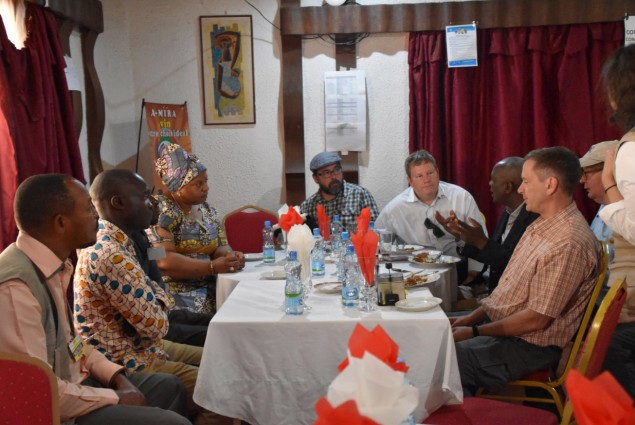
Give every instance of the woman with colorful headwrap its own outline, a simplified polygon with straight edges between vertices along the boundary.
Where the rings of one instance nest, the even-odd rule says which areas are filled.
[[[163,274],[167,290],[174,296],[177,309],[185,309],[198,313],[215,313],[215,274],[220,273],[230,273],[240,271],[244,266],[244,255],[240,252],[236,252],[228,245],[216,211],[206,202],[208,189],[206,168],[195,155],[189,153],[178,145],[170,142],[162,142],[159,147],[156,163],[156,171],[167,188],[167,192],[158,196],[159,218],[157,224],[147,231],[152,246],[163,246],[166,251],[166,258],[156,260]]]

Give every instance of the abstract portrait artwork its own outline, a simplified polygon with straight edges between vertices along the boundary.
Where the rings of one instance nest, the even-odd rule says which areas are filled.
[[[202,75],[205,124],[210,125],[235,124],[255,124],[255,98],[253,64],[252,20],[250,15],[234,16],[220,15],[222,16],[200,16],[200,23],[202,58]]]

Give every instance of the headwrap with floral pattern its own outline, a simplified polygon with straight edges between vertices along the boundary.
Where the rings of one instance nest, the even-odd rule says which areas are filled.
[[[176,192],[190,182],[202,172],[207,169],[199,160],[196,155],[187,152],[179,145],[175,143],[165,141],[160,144],[158,151],[158,157],[155,163],[155,167],[156,171],[170,192]]]

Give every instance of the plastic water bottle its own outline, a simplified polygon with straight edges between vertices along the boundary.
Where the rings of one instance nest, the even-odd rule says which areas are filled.
[[[267,220],[264,222],[263,235],[263,262],[271,264],[275,262],[275,247],[273,239],[273,235],[271,226],[271,222]]]
[[[301,280],[301,265],[297,259],[297,251],[290,251],[288,254],[288,260],[285,266],[286,277],[285,292],[285,313],[288,315],[300,315],[304,313],[303,294],[303,286]]]
[[[353,245],[348,245],[346,249],[346,253],[344,257],[344,278],[342,282],[342,306],[345,308],[357,308],[359,304],[359,279],[360,273]]]
[[[314,247],[311,253],[311,261],[312,275],[318,277],[325,276],[325,257],[324,242],[320,232],[319,228],[314,228],[313,232],[315,243]]]
[[[340,245],[337,251],[333,251],[337,253],[336,273],[338,281],[343,282],[344,280],[344,257],[346,253],[346,248],[350,241],[348,232],[342,232],[340,238]]]
[[[342,222],[340,222],[339,215],[334,215],[330,225],[330,239],[332,251],[337,253],[339,249],[340,245],[341,234],[343,230]]]

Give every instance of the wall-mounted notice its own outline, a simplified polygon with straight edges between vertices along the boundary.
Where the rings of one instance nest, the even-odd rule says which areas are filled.
[[[635,16],[626,15],[624,18],[624,46],[626,46],[635,43]]]
[[[334,71],[325,73],[325,127],[326,151],[366,151],[366,96],[365,71]]]
[[[448,67],[465,67],[478,66],[477,59],[477,49],[476,24],[471,24],[467,25],[446,26],[446,40],[448,63]]]

